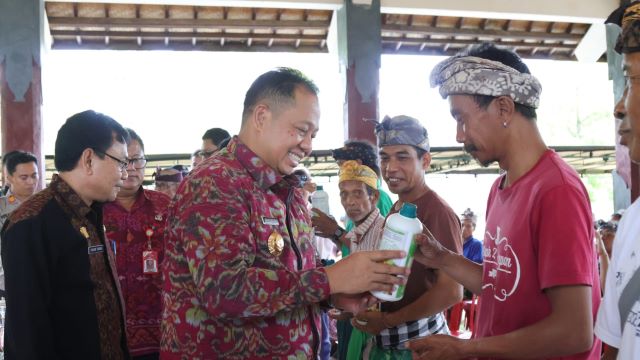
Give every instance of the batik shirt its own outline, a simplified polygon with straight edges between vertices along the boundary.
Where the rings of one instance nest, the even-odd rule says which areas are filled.
[[[5,196],[0,197],[0,230],[10,215],[14,210],[18,208],[21,202],[16,196],[12,194],[10,190]],[[4,293],[4,271],[0,260],[0,292]]]
[[[325,270],[320,268],[310,239],[313,233],[302,190],[278,174],[235,137],[227,147],[202,163],[181,184],[169,210],[168,233],[165,250],[161,358],[167,359],[315,359],[319,345],[320,314],[319,302],[328,298],[330,290]]]
[[[49,187],[31,197],[12,213],[2,233],[2,258],[5,270],[6,302],[5,356],[12,359],[111,359],[128,359],[122,302],[112,251],[106,245],[102,222],[102,205],[95,202],[89,207],[69,185],[55,174]]]
[[[167,209],[171,199],[165,194],[156,191],[140,189],[135,202],[129,212],[115,201],[104,205],[104,223],[109,244],[115,249],[118,277],[125,303],[127,336],[130,351],[133,356],[137,356],[159,352],[160,334],[162,273],[143,273],[143,252],[149,250],[157,252],[159,265],[164,257],[164,237]],[[149,230],[153,233],[151,237],[146,236]]]

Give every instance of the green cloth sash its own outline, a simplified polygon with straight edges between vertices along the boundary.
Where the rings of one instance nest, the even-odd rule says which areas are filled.
[[[364,347],[369,336],[369,335],[352,327],[349,320],[338,321],[338,352],[339,360],[352,359],[360,359]],[[385,191],[381,189],[381,183],[378,179],[378,189],[380,194],[377,206],[382,216],[386,216],[390,211],[393,205],[393,202],[390,197]],[[343,258],[350,254],[350,250],[344,243],[341,248]],[[352,221],[348,220],[346,224],[346,230],[349,231],[353,229],[354,225]],[[357,353],[357,357],[352,356]]]
[[[373,346],[369,358],[371,360],[412,360],[412,354],[410,350],[402,349],[404,350],[395,349],[397,350],[389,349],[387,350],[379,348],[378,346]]]

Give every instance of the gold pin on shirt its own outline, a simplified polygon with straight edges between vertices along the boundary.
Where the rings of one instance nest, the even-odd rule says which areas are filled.
[[[282,236],[276,231],[273,231],[269,237],[268,240],[268,246],[269,252],[273,255],[278,256],[282,253],[284,246],[284,240]]]
[[[89,234],[86,227],[84,227],[84,226],[80,228],[80,231],[83,236],[87,239],[89,239]]]

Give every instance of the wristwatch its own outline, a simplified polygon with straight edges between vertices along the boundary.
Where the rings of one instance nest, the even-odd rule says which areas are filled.
[[[335,240],[339,240],[346,232],[345,230],[338,226],[335,232],[334,233],[334,238]]]

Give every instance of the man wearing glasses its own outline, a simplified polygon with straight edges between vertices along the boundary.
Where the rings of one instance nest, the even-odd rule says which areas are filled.
[[[123,303],[119,284],[116,278],[114,255],[104,236],[101,203],[114,200],[127,177],[127,132],[119,123],[107,116],[89,110],[70,117],[58,132],[55,147],[55,165],[60,175],[54,175],[49,187],[26,200],[6,221],[2,234],[2,257],[5,273],[6,299],[5,356],[14,359],[129,359],[126,335]]]
[[[128,176],[115,200],[104,205],[104,221],[108,243],[113,249],[116,256],[117,272],[125,304],[128,342],[131,354],[134,359],[158,359],[159,353],[161,306],[161,274],[157,271],[164,254],[164,233],[167,209],[171,198],[160,192],[142,188],[146,162],[143,141],[135,131],[127,129],[130,139],[127,146],[129,156],[126,169]]]

